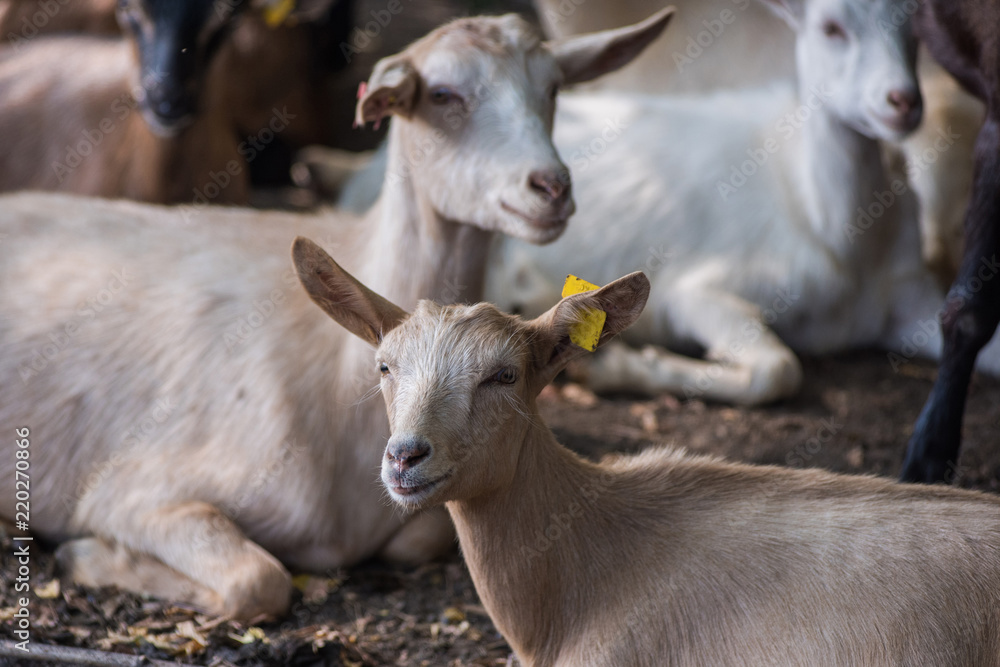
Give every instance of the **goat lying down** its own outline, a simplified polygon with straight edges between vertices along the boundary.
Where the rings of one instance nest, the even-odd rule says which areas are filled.
[[[637,320],[649,293],[649,280],[637,272],[594,291],[567,297],[537,319],[524,321],[487,304],[443,306],[422,300],[410,314],[367,289],[309,240],[299,238],[292,248],[299,276],[310,296],[334,319],[377,350],[372,365],[379,370],[392,433],[382,460],[382,480],[396,504],[409,511],[445,504],[457,528],[461,548],[484,606],[525,667],[803,666],[902,665],[913,667],[1000,666],[1000,498],[954,488],[902,485],[885,479],[740,464],[663,448],[592,464],[561,446],[541,420],[535,397],[567,363],[585,353],[567,338],[583,310],[603,310],[607,315],[601,345]]]
[[[61,544],[58,554],[72,579],[88,585],[114,584],[242,618],[285,611],[291,590],[286,566],[320,572],[377,555],[393,561],[421,562],[452,546],[455,534],[444,511],[404,517],[387,504],[374,476],[389,429],[381,406],[363,399],[377,381],[363,345],[329,323],[298,287],[286,250],[296,234],[311,234],[350,257],[360,276],[410,307],[423,297],[449,301],[481,299],[486,254],[494,233],[509,233],[534,242],[549,242],[561,235],[574,204],[550,135],[558,86],[588,79],[626,63],[665,28],[671,11],[663,11],[643,23],[562,43],[544,43],[534,28],[515,15],[465,19],[448,24],[378,64],[356,106],[359,124],[391,117],[389,170],[379,203],[361,219],[339,212],[303,215],[225,208],[207,209],[190,218],[180,209],[31,192],[0,199],[0,431],[28,427],[32,433],[32,530]],[[0,496],[14,497],[14,440],[0,444]]]
[[[882,347],[894,368],[915,357],[936,358],[941,355],[941,333],[937,315],[943,295],[936,275],[922,261],[916,200],[905,180],[885,169],[877,139],[897,140],[915,128],[923,110],[915,72],[916,45],[908,20],[884,35],[877,27],[897,16],[898,3],[887,0],[763,0],[783,8],[796,37],[797,85],[719,92],[699,97],[575,94],[561,98],[556,144],[571,166],[580,211],[559,243],[542,251],[511,240],[498,243],[489,267],[486,298],[504,309],[537,316],[557,297],[565,275],[572,272],[600,284],[633,270],[645,270],[656,287],[650,306],[625,340],[642,351],[617,343],[585,363],[582,374],[595,390],[660,392],[753,406],[796,394],[803,374],[795,353],[822,354],[862,347]],[[979,357],[980,369],[1000,374],[1000,342]],[[999,258],[986,255],[977,267],[983,280],[1000,272]],[[951,149],[946,133],[937,143],[940,153]]]

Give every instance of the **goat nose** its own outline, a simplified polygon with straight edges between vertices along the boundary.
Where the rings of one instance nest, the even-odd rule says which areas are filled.
[[[430,443],[425,439],[417,437],[410,437],[396,441],[389,440],[386,450],[386,458],[401,471],[416,465],[429,456],[431,449]]]
[[[905,115],[909,113],[920,105],[921,100],[918,92],[911,89],[892,89],[887,95],[887,100],[891,107],[897,111],[900,115]]]
[[[530,173],[529,178],[529,185],[531,189],[554,202],[558,202],[566,198],[570,190],[571,181],[568,172],[564,170],[559,171],[555,170],[537,170]]]

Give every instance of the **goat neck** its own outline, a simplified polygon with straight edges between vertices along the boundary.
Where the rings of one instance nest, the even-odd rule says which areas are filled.
[[[407,174],[420,161],[414,158],[409,134],[413,132],[408,123],[393,121],[389,131],[389,152],[386,176],[379,199],[366,216],[365,225],[371,231],[364,256],[372,259],[360,273],[365,282],[381,293],[390,295],[401,307],[412,309],[422,297],[445,303],[464,302],[473,303],[482,299],[486,259],[493,233],[471,224],[444,218],[434,207],[426,195],[418,191]]]
[[[819,99],[819,109],[814,109],[802,127],[802,160],[798,161],[804,172],[801,176],[802,204],[806,209],[806,218],[811,229],[840,261],[846,264],[862,266],[873,259],[866,250],[877,250],[893,234],[899,215],[892,207],[882,207],[883,213],[869,226],[857,227],[865,232],[857,237],[847,233],[852,225],[868,225],[860,213],[868,211],[875,199],[875,194],[889,190],[890,186],[877,141],[862,134],[842,121],[822,103],[821,93],[807,89],[800,82],[800,103]]]
[[[533,404],[527,408],[533,418],[522,445],[512,483],[496,491],[470,500],[451,501],[445,504],[456,526],[463,554],[482,602],[497,626],[526,665],[550,665],[555,662],[580,608],[573,601],[590,596],[590,591],[570,590],[584,571],[596,569],[594,563],[614,563],[614,559],[595,557],[595,552],[614,542],[615,522],[604,518],[614,506],[608,492],[610,479],[601,469],[560,445],[542,421]],[[588,573],[598,577],[610,577],[613,573]],[[601,580],[584,577],[598,587]],[[606,542],[597,544],[602,535]]]

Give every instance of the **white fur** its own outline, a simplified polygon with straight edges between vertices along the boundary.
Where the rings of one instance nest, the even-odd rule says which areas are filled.
[[[565,96],[560,103],[555,142],[572,167],[579,210],[563,240],[543,252],[512,242],[500,243],[491,263],[487,297],[502,306],[536,315],[555,299],[567,272],[601,283],[631,270],[646,270],[654,284],[653,301],[626,339],[635,344],[652,344],[682,351],[706,351],[704,363],[653,347],[640,353],[616,345],[592,364],[586,376],[595,388],[672,392],[746,404],[766,402],[794,394],[802,374],[792,349],[809,354],[876,345],[906,357],[939,355],[940,337],[936,316],[943,295],[930,271],[921,263],[914,197],[905,191],[867,228],[857,209],[877,206],[874,195],[904,186],[883,169],[876,138],[898,139],[903,130],[890,124],[889,90],[915,88],[912,45],[905,26],[884,36],[875,26],[892,12],[894,3],[817,0],[799,5],[797,52],[799,75],[798,88],[781,85],[686,98],[658,98],[624,94]],[[777,148],[741,187],[727,190],[733,171],[764,150],[770,139]],[[832,44],[821,34],[822,19],[833,15],[852,34],[849,44]],[[991,347],[980,358],[980,368],[1000,372],[1000,353]],[[626,128],[608,141],[603,134],[609,123]],[[790,123],[788,113],[807,114],[807,121]]]
[[[667,14],[645,24],[609,33],[587,53],[572,50],[574,42],[543,44],[531,26],[514,16],[459,20],[379,63],[359,104],[359,118],[370,121],[400,113],[390,128],[389,170],[379,203],[362,219],[333,211],[311,216],[233,209],[177,209],[49,194],[7,195],[0,204],[0,425],[6,433],[25,426],[31,429],[32,531],[63,544],[58,553],[72,578],[90,585],[118,584],[244,618],[283,612],[289,600],[290,578],[281,563],[317,571],[346,565],[373,555],[410,562],[427,559],[452,544],[453,532],[443,512],[406,518],[386,504],[377,482],[378,461],[389,430],[380,403],[369,400],[379,378],[364,347],[330,323],[299,287],[287,252],[296,233],[317,237],[365,280],[409,307],[425,296],[447,302],[479,299],[491,232],[504,231],[538,243],[559,235],[573,200],[552,201],[531,186],[530,173],[564,170],[550,139],[553,93],[566,66],[585,74],[609,50],[641,51],[643,38],[664,27]],[[14,498],[14,437],[0,445],[1,493]],[[447,85],[465,98],[465,108],[431,103],[427,85]],[[531,213],[532,219],[506,211],[504,202]],[[13,519],[13,504],[0,510]]]

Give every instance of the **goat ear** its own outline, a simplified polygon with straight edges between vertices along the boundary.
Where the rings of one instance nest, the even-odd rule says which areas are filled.
[[[672,18],[675,8],[667,7],[641,22],[630,26],[576,36],[547,43],[562,70],[565,86],[591,80],[627,65],[661,34]]]
[[[375,347],[379,345],[384,335],[394,328],[407,317],[408,313],[367,288],[342,268],[317,244],[305,237],[297,237],[292,246],[292,257],[301,283],[313,301],[346,329]]]
[[[397,55],[382,59],[376,65],[367,83],[362,83],[358,91],[358,99],[354,126],[359,127],[368,122],[374,122],[376,130],[382,119],[392,114],[399,114],[408,118],[416,101],[419,84],[419,75],[405,55]]]
[[[634,272],[599,289],[568,296],[531,324],[536,331],[534,353],[536,366],[538,370],[538,391],[547,384],[572,360],[587,353],[585,349],[578,346],[570,341],[570,329],[581,321],[581,315],[589,310],[602,310],[607,316],[597,346],[601,346],[633,324],[639,317],[649,296],[650,286],[648,278],[641,272]]]
[[[804,8],[802,0],[760,0],[760,2],[791,26],[794,30],[798,30],[802,23],[804,12]]]

